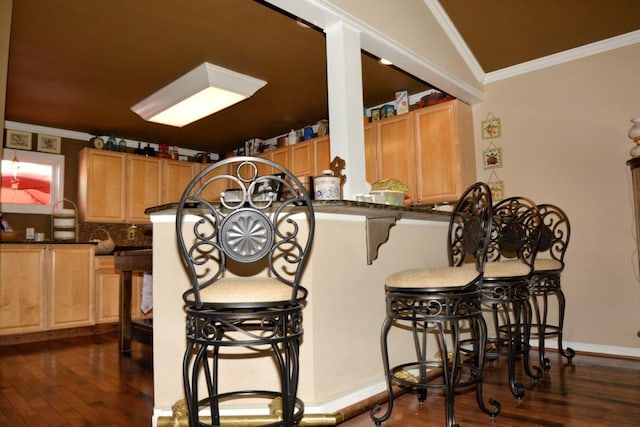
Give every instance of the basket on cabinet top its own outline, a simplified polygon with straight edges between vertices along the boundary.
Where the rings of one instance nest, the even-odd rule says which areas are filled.
[[[89,238],[90,242],[97,242],[96,251],[97,254],[107,254],[112,253],[115,247],[115,244],[107,230],[100,228],[92,231]],[[104,233],[103,238],[106,234],[106,240],[102,240],[98,238],[94,238],[94,234],[97,232],[101,232]]]

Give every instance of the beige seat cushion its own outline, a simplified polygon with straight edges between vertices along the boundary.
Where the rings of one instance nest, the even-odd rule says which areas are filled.
[[[475,268],[475,264],[469,264],[461,267],[446,267],[432,268],[410,269],[397,272],[387,277],[385,284],[386,288],[425,288],[460,287],[466,285],[474,280],[479,274]]]
[[[511,260],[506,260],[494,262],[485,262],[485,270],[484,277],[488,279],[491,278],[496,278],[517,277],[530,275],[530,268],[524,262],[518,259]]]
[[[534,265],[534,271],[536,272],[547,271],[551,271],[558,270],[562,268],[562,263],[554,259],[548,258],[540,258],[535,260]]]
[[[242,277],[224,278],[219,280],[210,286],[201,290],[201,298],[204,303],[249,303],[282,302],[290,300],[292,293],[291,287],[275,279],[268,277]],[[299,290],[298,295],[299,299],[303,297],[303,293]]]

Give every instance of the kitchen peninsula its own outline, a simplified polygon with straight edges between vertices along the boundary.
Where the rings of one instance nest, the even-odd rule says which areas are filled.
[[[385,314],[384,277],[399,269],[446,264],[446,237],[449,213],[432,209],[390,206],[352,201],[315,201],[316,229],[312,252],[301,283],[309,289],[308,303],[303,312],[305,331],[300,355],[301,367],[298,396],[305,402],[305,415],[340,418],[343,410],[380,392],[385,388],[379,344],[379,329]],[[185,342],[185,318],[181,296],[189,284],[178,253],[175,234],[175,204],[148,209],[153,225],[154,362],[154,416],[159,426],[166,425],[173,419],[172,406],[183,398],[181,369]],[[266,387],[277,384],[275,371],[269,358],[233,361],[233,383],[240,387],[257,376]],[[407,333],[391,337],[395,344],[404,349],[412,349]],[[372,234],[380,234],[379,243],[367,244]],[[226,388],[229,375],[222,379],[221,389]],[[374,257],[368,261],[371,246],[375,246]],[[382,225],[367,224],[380,220]]]

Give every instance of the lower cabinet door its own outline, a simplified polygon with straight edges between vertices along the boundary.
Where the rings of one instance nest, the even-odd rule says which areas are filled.
[[[49,306],[49,328],[54,329],[93,325],[95,321],[94,288],[94,250],[92,246],[86,245],[54,245],[47,249],[50,257],[49,270],[48,302]]]
[[[96,310],[96,324],[119,322],[119,274],[115,271],[114,260],[114,256],[98,256],[95,260]]]
[[[45,250],[42,245],[21,245],[1,244],[0,249],[0,335],[18,334],[42,331],[46,329],[46,297]]]

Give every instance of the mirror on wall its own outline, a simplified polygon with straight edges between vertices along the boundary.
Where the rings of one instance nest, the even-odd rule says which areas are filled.
[[[60,155],[29,151],[9,149],[4,148],[1,165],[0,211],[8,213],[52,214],[54,205],[63,198],[64,190],[64,156]]]

